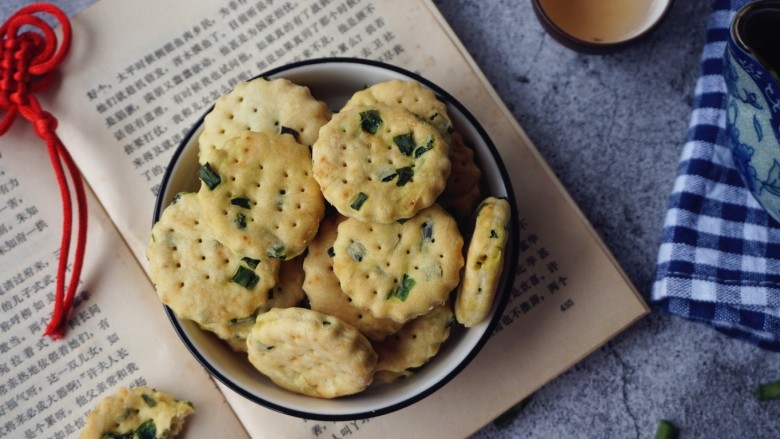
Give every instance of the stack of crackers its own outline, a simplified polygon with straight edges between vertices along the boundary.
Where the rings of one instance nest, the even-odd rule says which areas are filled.
[[[388,383],[411,374],[435,356],[456,322],[468,328],[481,323],[489,314],[502,269],[510,207],[504,199],[489,197],[481,201],[480,172],[472,150],[453,128],[445,104],[419,82],[395,80],[379,83],[356,92],[336,114],[309,93],[309,89],[285,79],[257,79],[241,84],[219,100],[205,119],[199,147],[201,189],[196,193],[180,193],[154,226],[148,252],[151,277],[161,300],[181,318],[192,320],[247,355],[253,366],[281,387],[301,394],[330,398],[361,392],[377,379]],[[469,249],[464,249],[464,234],[470,235]]]

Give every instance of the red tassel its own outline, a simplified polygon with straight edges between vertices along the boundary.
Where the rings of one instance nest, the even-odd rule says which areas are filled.
[[[86,194],[80,172],[64,145],[56,134],[57,120],[50,113],[43,111],[33,93],[43,90],[50,84],[54,70],[61,62],[69,50],[71,41],[71,26],[66,14],[53,4],[37,3],[21,9],[8,19],[0,28],[0,136],[8,131],[19,114],[31,122],[35,131],[46,143],[49,156],[60,190],[63,208],[63,226],[56,281],[54,311],[44,334],[56,339],[63,338],[66,328],[67,318],[73,303],[81,272],[86,244],[87,216]],[[73,204],[69,179],[75,192],[78,212],[78,224],[75,251],[70,281],[66,284],[65,280],[73,231]],[[49,13],[59,21],[62,31],[62,39],[58,49],[56,36],[52,27],[45,21],[34,14]],[[29,26],[23,33],[19,30],[24,26]]]

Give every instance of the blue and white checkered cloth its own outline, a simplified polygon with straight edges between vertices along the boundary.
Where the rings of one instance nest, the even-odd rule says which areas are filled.
[[[743,185],[733,163],[730,152],[725,143],[725,85],[722,74],[722,66],[730,22],[736,12],[747,0],[715,0],[708,28],[688,137],[682,155],[664,224],[652,299],[669,313],[708,324],[729,335],[747,340],[764,348],[780,351],[780,224],[770,218]]]

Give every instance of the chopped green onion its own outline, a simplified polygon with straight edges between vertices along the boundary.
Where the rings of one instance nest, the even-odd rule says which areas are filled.
[[[256,314],[253,314],[246,317],[240,318],[236,318],[230,319],[230,325],[240,325],[246,323],[252,322],[256,320]]]
[[[247,224],[246,221],[246,216],[242,213],[238,213],[236,216],[235,220],[236,226],[240,229],[245,229]]]
[[[757,387],[755,395],[758,400],[763,401],[780,398],[780,380],[762,384]]]
[[[327,250],[327,253],[330,258],[335,257],[335,251],[333,247],[329,247]]]
[[[422,229],[423,241],[432,241],[433,228],[433,224],[426,221],[422,225]]]
[[[231,199],[231,204],[240,207],[249,209],[250,207],[250,200],[246,198],[240,197],[235,198]]]
[[[405,273],[402,278],[401,283],[396,290],[392,291],[387,297],[387,299],[394,297],[396,297],[402,301],[405,301],[409,294],[411,289],[413,288],[416,283],[414,279],[410,277]]]
[[[382,182],[388,182],[393,180],[397,175],[398,174],[394,172],[386,176],[381,179]]]
[[[402,153],[407,156],[411,155],[415,147],[415,144],[411,132],[406,134],[398,135],[393,137],[393,141]]]
[[[283,244],[275,244],[267,254],[268,256],[276,259],[285,260],[286,258],[285,252],[285,248]]]
[[[296,141],[300,140],[299,139],[299,132],[296,130],[285,126],[281,126],[280,134],[289,134],[293,136]]]
[[[414,172],[411,167],[404,167],[397,170],[399,177],[396,183],[397,186],[403,186],[413,178]]]
[[[530,398],[526,398],[510,408],[502,414],[497,417],[493,422],[496,429],[501,430],[509,426],[512,422],[523,410],[527,404]]]
[[[328,326],[332,324],[331,322],[327,320],[323,320],[322,323],[323,326]]]
[[[180,192],[176,194],[175,194],[172,200],[172,204],[176,204],[180,201],[181,197],[183,194],[184,193]]]
[[[354,241],[349,245],[347,250],[349,255],[357,262],[361,262],[365,255],[365,248],[360,242]]]
[[[151,396],[145,393],[144,392],[141,396],[145,403],[150,407],[155,407],[157,404],[154,398]]]
[[[426,145],[418,147],[414,152],[414,158],[418,158],[423,154],[433,148],[433,139],[430,139],[428,143]]]
[[[245,288],[250,290],[254,288],[254,287],[261,278],[252,270],[243,266],[239,266],[238,269],[231,279],[231,282],[237,283]]]
[[[253,269],[255,269],[256,268],[260,261],[260,260],[247,257],[243,257],[242,259],[247,265]]]
[[[676,439],[678,436],[678,430],[670,421],[662,419],[659,423],[654,437],[656,439]]]
[[[272,345],[266,345],[262,343],[256,341],[254,344],[257,349],[264,351],[269,351],[273,349],[275,347]]]
[[[220,176],[210,167],[209,163],[205,163],[198,171],[197,174],[198,178],[211,190],[215,189],[222,181]]]
[[[376,134],[382,124],[382,121],[379,110],[368,110],[360,113],[361,122],[361,126],[363,130],[371,134]]]
[[[352,202],[351,207],[356,210],[360,210],[360,209],[365,201],[366,201],[368,197],[369,196],[362,192],[359,192],[356,197],[354,201]]]
[[[498,238],[498,235],[494,229],[491,229],[490,234],[490,238],[494,239]]]
[[[135,434],[134,438],[141,439],[156,439],[156,426],[153,420],[148,420],[142,424],[135,430]]]

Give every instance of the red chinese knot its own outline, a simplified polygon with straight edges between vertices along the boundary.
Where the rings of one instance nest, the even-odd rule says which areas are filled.
[[[0,136],[6,133],[19,115],[31,122],[36,133],[45,141],[59,187],[63,206],[63,224],[55,290],[55,300],[53,314],[44,334],[56,339],[64,337],[69,310],[72,306],[82,267],[86,243],[87,207],[85,192],[81,175],[75,163],[56,133],[57,121],[55,117],[41,108],[33,93],[43,90],[51,83],[54,71],[68,52],[71,40],[71,26],[66,14],[53,4],[37,3],[23,8],[10,17],[0,28]],[[78,225],[75,250],[71,276],[66,288],[66,275],[73,231],[73,203],[69,181],[73,184],[78,212]],[[51,14],[59,22],[62,32],[62,39],[58,47],[54,29],[45,21],[34,14]]]

